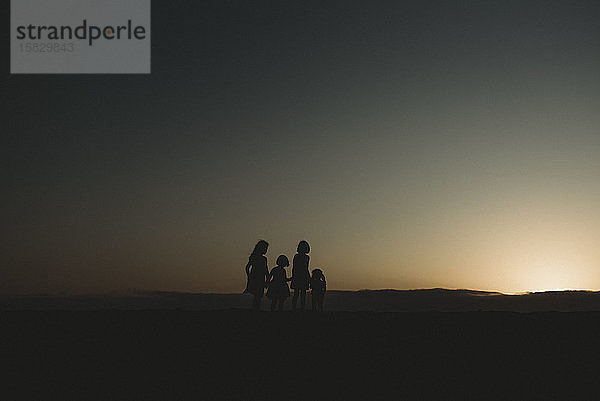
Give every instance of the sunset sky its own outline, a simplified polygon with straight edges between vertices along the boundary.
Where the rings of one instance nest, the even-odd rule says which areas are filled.
[[[269,240],[269,268],[281,252],[291,258],[300,239],[311,243],[311,268],[323,268],[331,289],[450,287],[515,292],[561,288],[600,289],[600,3],[593,1],[378,1],[250,2],[217,0],[179,3],[154,1],[152,5],[152,75],[9,75],[8,60],[2,69],[3,178],[0,294],[124,292],[132,289],[213,292],[241,292],[245,284],[244,266],[257,239]],[[4,53],[8,52],[9,36],[3,35]],[[7,16],[9,4],[2,3],[0,10]]]

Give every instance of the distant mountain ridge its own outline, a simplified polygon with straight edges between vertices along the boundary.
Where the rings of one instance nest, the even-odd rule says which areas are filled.
[[[582,311],[600,311],[600,292],[581,290],[555,291],[511,295],[498,292],[461,289],[432,288],[428,289],[398,290],[392,289],[348,291],[334,290],[326,292],[325,305],[327,311],[419,312],[435,311],[444,312],[501,311],[526,312],[557,311],[563,312]],[[215,294],[155,291],[140,291],[127,295],[59,296],[41,295],[17,297],[0,297],[0,310],[105,310],[110,309],[133,310],[205,310],[244,309],[250,306],[251,296],[239,294]],[[263,300],[263,310],[268,310],[269,299]],[[290,309],[289,300],[285,308]]]

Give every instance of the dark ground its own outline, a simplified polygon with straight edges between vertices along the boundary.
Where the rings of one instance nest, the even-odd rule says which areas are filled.
[[[491,311],[535,312],[555,311],[560,312],[600,311],[600,292],[590,291],[556,291],[510,295],[494,292],[436,288],[432,289],[396,290],[327,291],[325,299],[326,310],[334,312],[354,312],[359,311],[382,312],[426,312],[431,311],[452,312]],[[213,294],[170,292],[133,292],[127,295],[65,296],[47,295],[36,295],[16,297],[0,297],[0,310],[96,310],[100,309],[139,310],[222,310],[247,308],[251,303],[252,295],[234,294]],[[290,308],[290,300],[285,307]]]
[[[597,399],[600,390],[599,369],[600,313],[430,312],[408,313],[330,312],[319,314],[296,312],[270,313],[234,309],[221,311],[143,310],[65,311],[0,311],[2,360],[8,371],[3,374],[2,399],[63,400],[145,400],[214,399],[237,400],[264,399],[298,400],[391,399],[506,399],[511,400],[546,399]]]

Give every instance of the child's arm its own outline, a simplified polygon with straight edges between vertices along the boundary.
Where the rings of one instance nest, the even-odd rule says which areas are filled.
[[[246,274],[248,277],[249,275],[249,271],[250,267],[252,264],[253,263],[249,260],[245,268]]]
[[[274,270],[273,268],[269,274],[267,274],[265,285],[265,287],[269,287],[268,286],[272,279],[273,275],[273,270]]]

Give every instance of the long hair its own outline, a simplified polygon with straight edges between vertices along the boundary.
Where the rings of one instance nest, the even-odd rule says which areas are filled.
[[[252,256],[257,256],[264,255],[267,251],[269,245],[267,241],[261,239],[256,244],[252,253]]]

